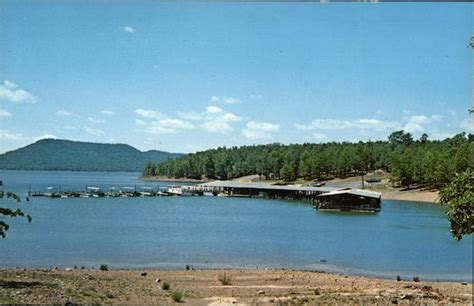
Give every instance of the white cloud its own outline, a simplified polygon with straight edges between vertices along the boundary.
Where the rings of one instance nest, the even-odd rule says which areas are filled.
[[[293,126],[299,130],[307,131],[319,129],[324,130],[332,130],[355,129],[364,129],[387,130],[396,129],[400,127],[400,126],[397,122],[383,121],[377,119],[369,118],[361,118],[363,119],[351,120],[325,119],[316,119],[312,121],[310,125],[304,125],[297,123]]]
[[[437,114],[429,116],[425,115],[415,115],[405,116],[402,118],[402,122],[406,122],[405,126],[402,129],[407,132],[414,133],[422,133],[426,131],[426,125],[429,125],[436,122],[440,122],[441,121],[443,117],[440,115],[435,115]]]
[[[263,98],[264,97],[260,94],[253,94],[249,95],[249,98],[253,100],[258,100]]]
[[[206,112],[210,114],[214,114],[223,112],[224,111],[220,108],[216,106],[207,106],[206,108]]]
[[[224,133],[224,134],[228,132],[233,130],[232,126],[228,123],[236,122],[240,122],[244,119],[230,112],[226,112],[222,109],[216,106],[208,106],[205,113],[202,117],[203,122],[200,127],[209,132]]]
[[[43,135],[31,137],[33,138],[33,141],[37,141],[43,139],[56,139],[57,137],[53,134],[43,134]]]
[[[176,133],[181,130],[192,129],[196,127],[191,123],[183,120],[170,118],[166,118],[148,123],[140,119],[136,119],[136,123],[137,125],[145,127],[144,132],[151,134],[159,135],[163,134]]]
[[[14,133],[7,129],[0,129],[0,139],[6,140],[10,140],[31,141],[36,141],[41,139],[50,138],[56,138],[56,136],[52,134],[46,134],[35,136],[24,136],[23,134],[19,133]]]
[[[462,121],[461,120],[460,127],[464,131],[468,133],[474,133],[474,118],[470,117],[471,118],[467,118]]]
[[[132,27],[130,26],[124,26],[123,29],[125,32],[131,33],[135,33],[136,30]]]
[[[6,129],[0,129],[0,139],[9,140],[23,140],[24,138],[22,134],[20,133],[16,133],[18,134],[13,133]]]
[[[272,133],[278,132],[280,128],[281,127],[277,124],[268,123],[262,122],[257,122],[251,121],[246,124],[246,129],[242,130],[242,134],[247,138],[253,140],[268,140],[272,139]]]
[[[313,136],[316,141],[321,142],[327,141],[329,139],[328,136],[322,133],[314,133]]]
[[[222,100],[224,103],[230,104],[234,104],[242,102],[238,99],[233,97],[223,97]]]
[[[94,117],[89,117],[86,119],[90,122],[95,123],[106,123],[106,120],[93,118]]]
[[[178,112],[178,117],[184,120],[188,120],[197,121],[203,120],[204,116],[202,114],[194,112]]]
[[[239,122],[243,121],[243,118],[229,112],[224,111],[223,109],[217,106],[210,105],[206,107],[203,112],[177,112],[178,118],[172,118],[162,113],[151,110],[137,109],[135,112],[144,119],[158,119],[148,123],[146,120],[136,119],[136,124],[145,128],[141,131],[148,133],[160,135],[161,134],[175,133],[187,129],[193,129],[198,128],[209,132],[226,133],[233,130],[231,123]]]
[[[59,116],[70,117],[79,117],[78,115],[73,113],[69,111],[63,110],[59,110],[54,113],[57,113],[55,114]]]
[[[153,119],[165,119],[168,117],[162,113],[158,111],[152,110],[147,110],[139,108],[141,109],[135,109],[135,113],[144,118]]]
[[[13,102],[17,102],[36,103],[38,100],[35,96],[25,90],[24,90],[20,88],[15,84],[7,80],[5,80],[1,86],[0,84],[0,99],[8,100],[9,101]]]
[[[8,111],[4,109],[1,109],[0,107],[0,117],[9,117],[13,115]]]
[[[238,122],[242,121],[242,118],[231,113],[225,113],[220,116],[214,118],[211,120],[222,122]]]
[[[430,139],[443,140],[447,138],[450,138],[454,136],[455,135],[454,133],[444,132],[433,132],[435,133],[430,133],[429,137]]]
[[[178,119],[165,119],[157,122],[154,124],[157,124],[161,126],[170,128],[175,129],[190,129],[194,128],[194,125],[188,122]]]
[[[140,119],[136,119],[135,122],[136,124],[142,126],[146,126],[147,124],[146,122]]]
[[[314,126],[310,125],[304,125],[297,123],[294,124],[294,125],[297,130],[305,131],[314,130],[315,128]]]
[[[233,130],[233,129],[227,122],[217,121],[206,121],[200,126],[205,130],[210,132],[219,133],[226,133]]]
[[[213,96],[208,100],[211,102],[217,102],[221,101],[228,104],[234,104],[242,102],[238,99],[233,97],[225,97]]]
[[[403,129],[405,132],[414,133],[421,133],[425,132],[425,129],[421,124],[417,123],[407,123],[403,128]]]
[[[105,132],[103,130],[94,128],[86,127],[85,130],[88,134],[95,136],[101,136],[105,134]]]
[[[114,113],[114,112],[110,110],[101,110],[100,113],[106,115],[110,116],[115,114]]]

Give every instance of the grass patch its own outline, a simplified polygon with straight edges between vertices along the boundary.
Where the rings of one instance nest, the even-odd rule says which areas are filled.
[[[175,291],[171,294],[171,298],[172,298],[174,302],[181,302],[183,297],[183,293],[179,291]]]
[[[109,269],[108,270],[108,265],[106,264],[101,264],[100,266],[100,270],[103,271],[108,271]]]
[[[231,283],[231,277],[226,275],[225,272],[224,274],[219,276],[219,281],[220,281],[222,285],[230,285]]]
[[[170,284],[166,282],[163,282],[161,286],[161,289],[164,290],[169,290],[170,288]]]

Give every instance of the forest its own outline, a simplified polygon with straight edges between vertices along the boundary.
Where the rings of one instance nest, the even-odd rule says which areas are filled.
[[[408,188],[419,187],[439,189],[444,187],[459,173],[472,170],[472,153],[474,149],[473,136],[462,133],[443,140],[430,140],[428,135],[424,134],[418,139],[413,139],[412,135],[401,130],[389,135],[387,141],[373,141],[353,143],[347,142],[335,142],[320,144],[292,144],[288,145],[274,144],[212,149],[183,156],[179,158],[158,163],[148,163],[143,172],[144,176],[202,179],[215,179],[226,180],[248,175],[257,174],[263,179],[270,179],[292,181],[301,178],[308,180],[322,180],[338,177],[346,177],[366,174],[376,170],[382,170],[391,173],[391,180],[394,184]]]

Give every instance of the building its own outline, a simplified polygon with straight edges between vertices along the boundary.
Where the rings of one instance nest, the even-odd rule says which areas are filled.
[[[381,193],[356,189],[343,189],[321,194],[316,197],[315,206],[318,210],[352,211],[360,211],[379,212],[381,209]]]

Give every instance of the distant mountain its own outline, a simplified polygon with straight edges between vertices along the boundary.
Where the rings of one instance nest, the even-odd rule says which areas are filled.
[[[172,159],[182,156],[182,154],[159,151],[154,150],[143,152],[129,145],[123,144],[109,144],[82,142],[66,140],[48,139],[43,139],[22,148],[2,154],[0,156],[0,169],[23,170],[66,170],[89,171],[142,171],[148,162],[158,163],[165,160]]]

